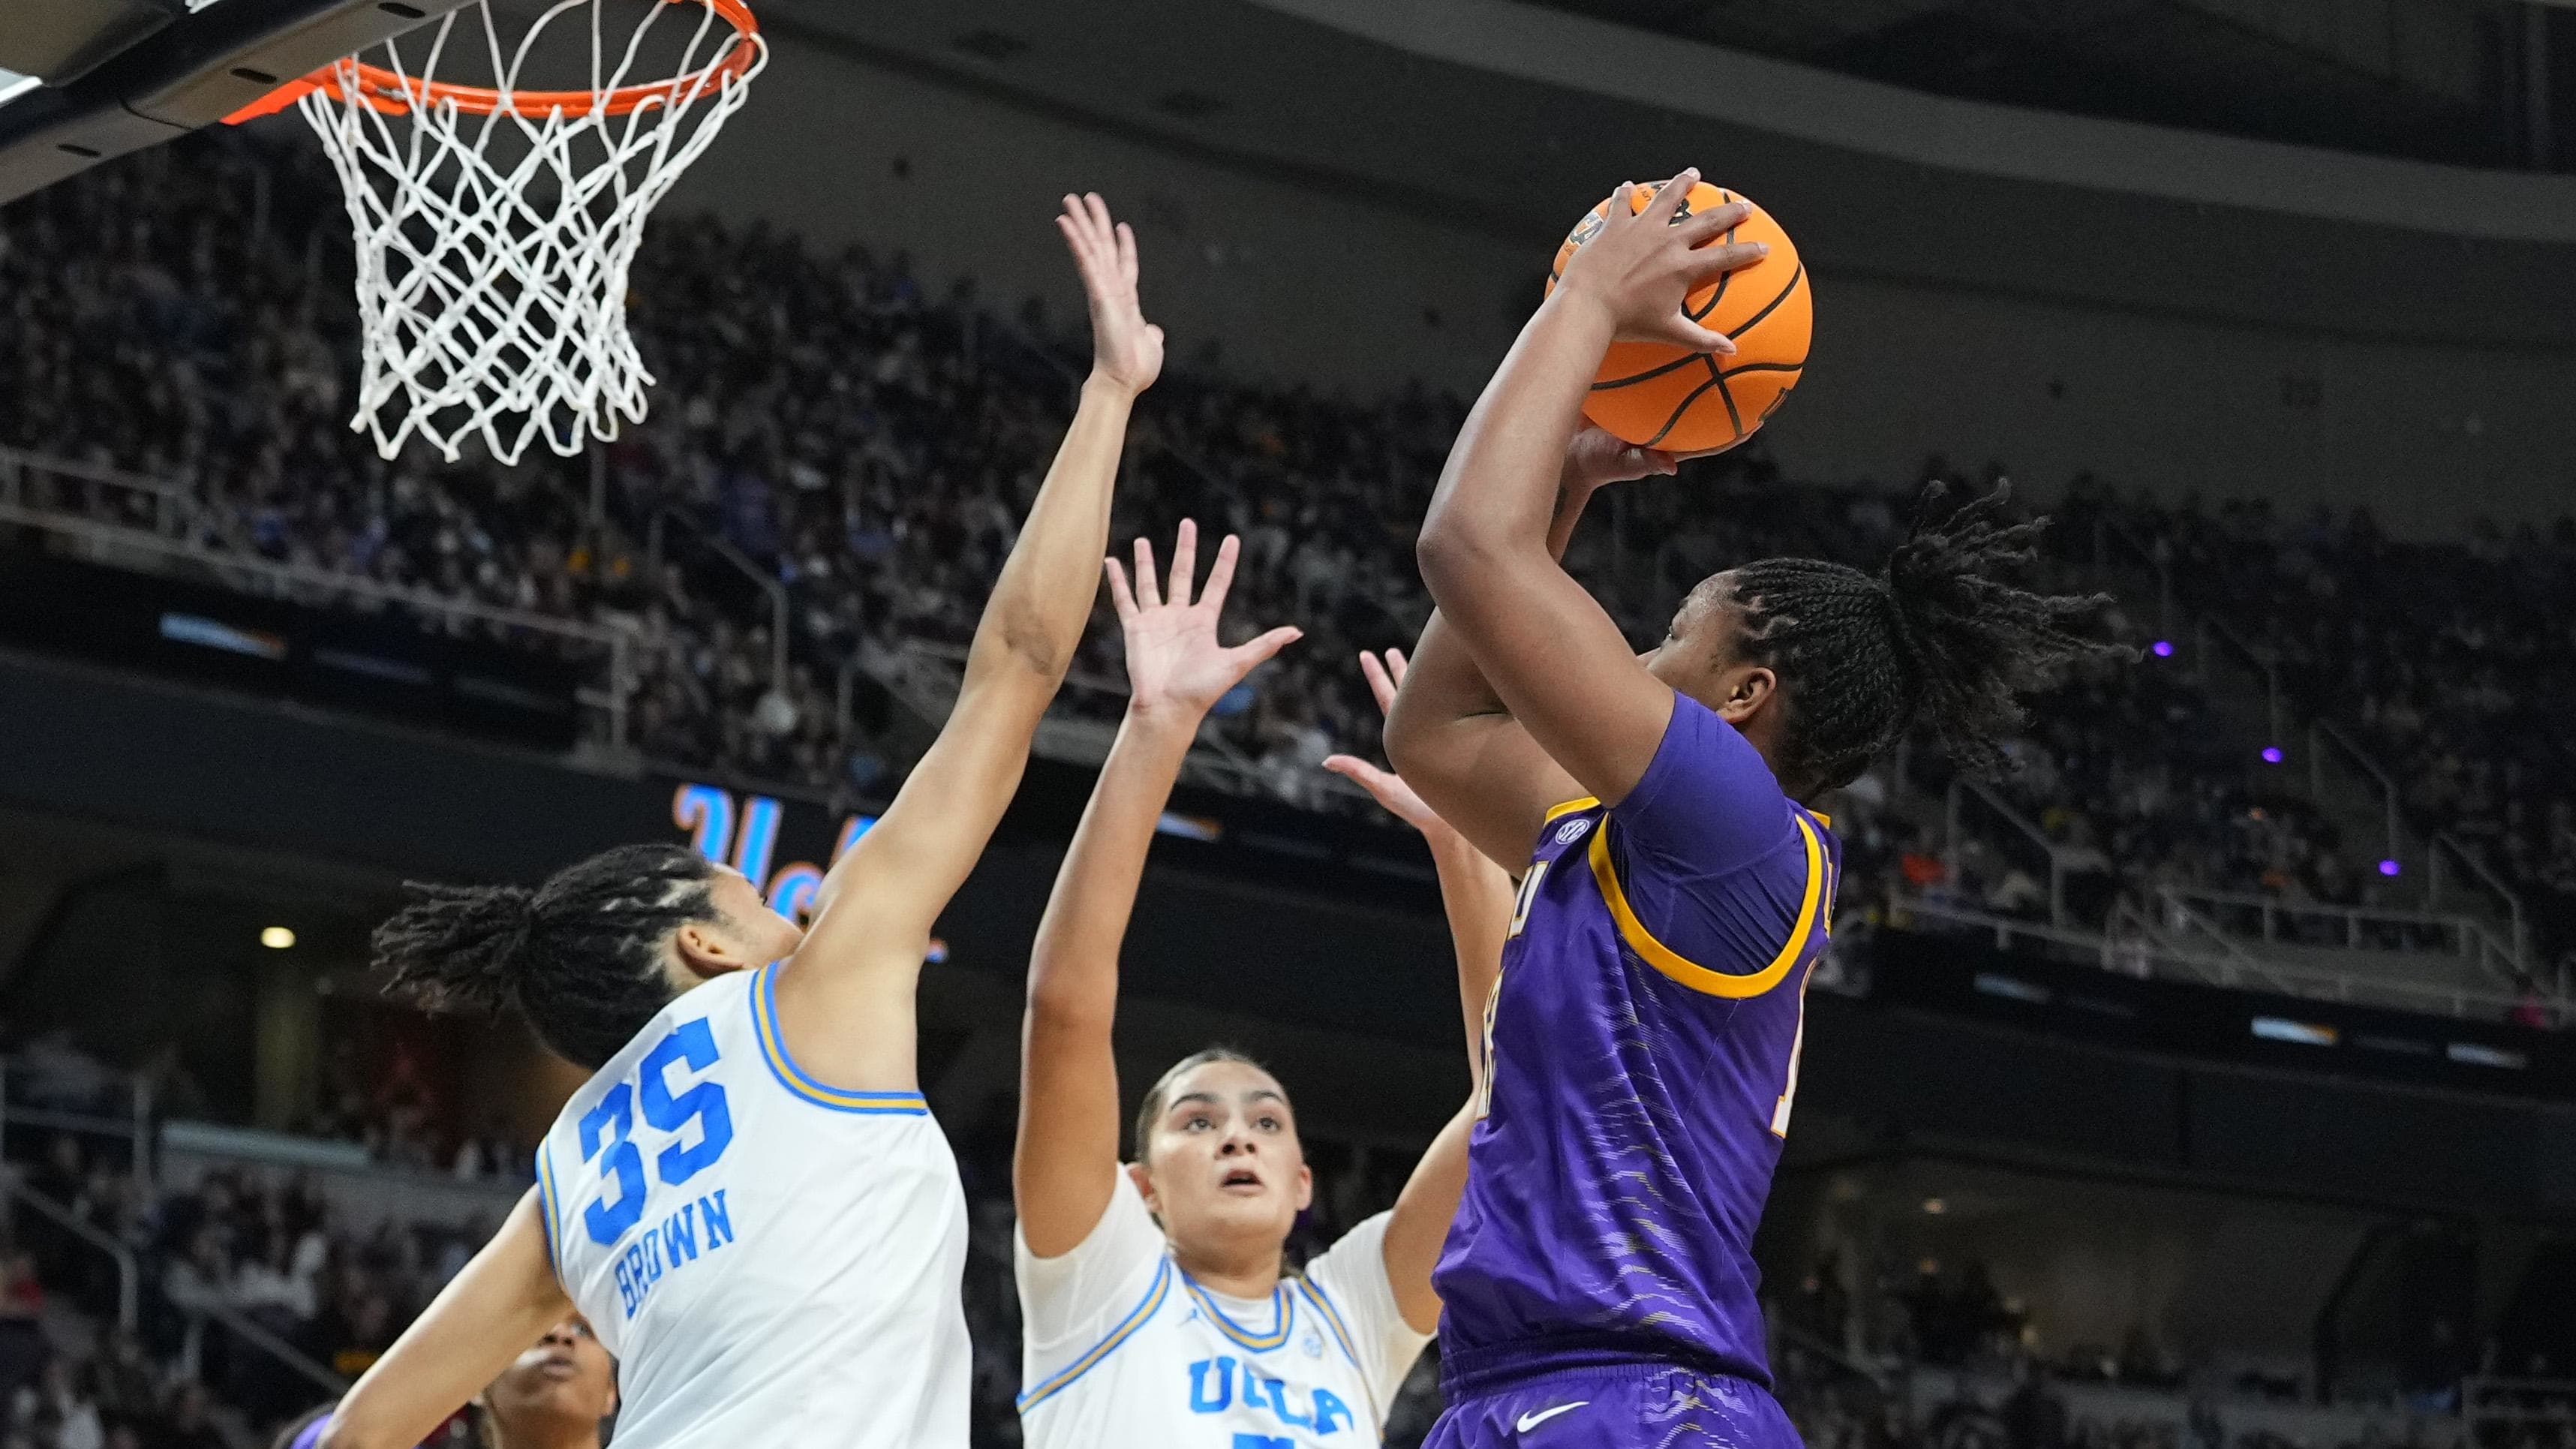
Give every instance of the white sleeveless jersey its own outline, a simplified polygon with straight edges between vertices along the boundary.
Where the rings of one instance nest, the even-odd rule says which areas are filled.
[[[1178,1267],[1132,1180],[1121,1170],[1108,1209],[1084,1242],[1060,1258],[1038,1259],[1015,1237],[1015,1266],[1023,1312],[1022,1443],[1033,1449],[1374,1449],[1396,1391],[1430,1336],[1410,1329],[1400,1314],[1382,1259],[1386,1213],[1360,1224],[1264,1302],[1243,1302],[1205,1290]]]
[[[970,1350],[961,1304],[967,1209],[952,1153],[918,1093],[851,1092],[824,1086],[797,1068],[776,1022],[775,966],[720,978],[682,994],[570,1099],[539,1149],[536,1166],[557,1277],[620,1366],[619,1449],[735,1449],[742,1445],[851,1449],[962,1449],[968,1441]]]

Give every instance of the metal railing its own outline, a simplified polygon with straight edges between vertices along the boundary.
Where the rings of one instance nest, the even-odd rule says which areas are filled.
[[[773,573],[765,571],[728,539],[716,533],[701,531],[701,525],[668,503],[655,508],[648,521],[647,559],[658,579],[664,554],[665,520],[680,524],[766,596],[771,617],[770,670],[772,688],[783,693],[787,686],[791,605],[786,587]]]
[[[91,508],[99,507],[102,495],[111,491],[139,495],[149,499],[153,533],[174,538],[209,523],[214,515],[204,507],[192,483],[155,478],[80,460],[63,458],[0,446],[0,505],[28,506],[28,475],[39,474],[75,483]]]
[[[2047,862],[2047,897],[2050,923],[2063,927],[2066,923],[2065,881],[2068,873],[2066,852],[1992,787],[1962,775],[1954,779],[1945,798],[1944,865],[1951,879],[1960,879],[1966,806],[1972,798],[2043,852]]]
[[[2400,796],[2393,779],[2371,754],[2321,716],[2311,721],[2308,733],[2308,760],[2312,801],[2322,806],[2328,794],[2325,771],[2329,753],[2335,754],[2375,784],[2379,792],[2385,843],[2384,860],[2401,861],[2404,837]]]
[[[216,1323],[306,1380],[326,1395],[335,1397],[348,1391],[351,1381],[328,1368],[239,1309],[227,1303],[210,1301],[191,1305],[179,1305],[189,1318],[189,1329],[181,1353],[192,1369],[202,1360],[204,1332],[208,1323]]]
[[[2447,912],[2344,905],[2312,901],[2294,901],[2261,894],[2169,886],[2160,888],[2160,895],[2185,901],[2225,929],[2231,921],[2253,919],[2252,937],[2267,943],[2388,954],[2440,954],[2509,980],[2519,965],[2515,952],[2475,917]],[[2322,932],[2299,930],[2301,924],[2326,927]]]
[[[1927,921],[1989,935],[1999,951],[2024,945],[2053,960],[2092,965],[2129,976],[2152,976],[2463,1019],[2499,1021],[2508,1019],[2522,1003],[2516,996],[2458,985],[2419,983],[2269,963],[2258,979],[2225,957],[2177,949],[2169,942],[2091,931],[1998,915],[1975,907],[1924,896],[1901,895],[1896,898],[1896,925]]]
[[[30,1208],[71,1235],[75,1239],[111,1258],[118,1273],[118,1325],[129,1334],[137,1329],[139,1318],[141,1273],[137,1257],[130,1247],[81,1218],[72,1208],[30,1188],[13,1171],[0,1178],[0,1185],[12,1202]]]
[[[2479,1375],[2466,1378],[2461,1383],[2461,1412],[2471,1431],[2471,1443],[2527,1443],[2521,1432],[2552,1425],[2561,1430],[2576,1428],[2576,1380],[2515,1378]],[[2505,1432],[2490,1437],[2477,1432],[2491,1425]]]
[[[1039,756],[1076,765],[1096,766],[1106,759],[1119,727],[1115,721],[1082,715],[1067,707],[1064,693],[1124,700],[1129,692],[1125,680],[1078,670],[1067,673],[1063,689],[1041,722],[1031,745]],[[962,687],[966,648],[915,640],[904,645],[899,677],[881,680],[922,717],[934,723],[946,718]],[[1183,765],[1181,780],[1238,795],[1280,798],[1262,764],[1204,724]],[[1332,799],[1363,805],[1371,799],[1364,790],[1340,776],[1317,770],[1308,785],[1312,797],[1294,802],[1313,806]]]
[[[2274,969],[2274,965],[2232,938],[2221,925],[2182,895],[2161,887],[2156,894],[2157,914],[2151,918],[2160,941],[2171,949],[2178,935],[2183,942],[2205,943],[2205,951],[2193,954],[2215,966],[2217,984],[2235,987],[2253,986],[2282,991],[2293,990]]]
[[[459,599],[314,566],[283,562],[20,503],[0,503],[0,523],[36,530],[80,546],[74,553],[131,554],[204,570],[234,592],[310,605],[350,600],[409,609],[435,619],[545,637],[605,653],[608,679],[604,688],[576,691],[581,704],[601,712],[609,744],[622,749],[626,742],[628,708],[635,684],[641,632],[631,625],[580,622],[509,607]]]
[[[2427,904],[2438,908],[2450,883],[2450,872],[2445,869],[2446,860],[2458,863],[2504,907],[2510,939],[2509,958],[2513,972],[2529,972],[2529,939],[2522,903],[2517,893],[2457,838],[2446,832],[2437,832],[2428,839],[2426,851],[2428,873]],[[2566,983],[2559,982],[2561,992]]]
[[[2209,662],[2223,652],[2213,646],[2223,644],[2225,650],[2260,680],[2265,691],[2266,747],[2277,747],[2285,741],[2288,733],[2283,691],[2277,664],[2269,651],[2257,648],[2210,612],[2202,611],[2195,625],[2196,666],[2201,672],[2204,685],[2210,684],[2207,672]]]

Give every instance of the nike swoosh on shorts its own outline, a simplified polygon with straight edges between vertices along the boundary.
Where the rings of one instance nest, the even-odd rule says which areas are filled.
[[[1576,1401],[1559,1405],[1534,1413],[1521,1415],[1516,1422],[1516,1433],[1526,1433],[1550,1419],[1588,1405],[1588,1401]]]

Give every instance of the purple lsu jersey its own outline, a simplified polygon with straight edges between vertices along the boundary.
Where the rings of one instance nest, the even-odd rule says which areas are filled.
[[[1433,1280],[1443,1301],[1442,1361],[1454,1388],[1587,1362],[1672,1361],[1769,1385],[1752,1243],[1794,1103],[1807,979],[1826,949],[1841,854],[1823,819],[1786,798],[1758,752],[1707,707],[1680,695],[1650,769],[1614,809],[1580,799],[1551,812],[1524,880],[1488,1022],[1488,1097],[1472,1138],[1468,1186]]]

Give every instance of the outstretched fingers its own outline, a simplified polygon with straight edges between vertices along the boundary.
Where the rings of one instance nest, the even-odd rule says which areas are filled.
[[[1382,804],[1391,809],[1390,789],[1400,786],[1400,778],[1366,760],[1346,754],[1335,754],[1320,762],[1323,769],[1349,779],[1366,790]]]
[[[1158,591],[1153,549],[1149,539],[1141,536],[1134,541],[1134,589],[1137,602],[1144,609],[1159,608],[1163,602]]]
[[[1240,550],[1240,538],[1229,533],[1221,542],[1207,579],[1198,596],[1200,605],[1212,612],[1221,612],[1235,574]]]
[[[1192,589],[1196,565],[1196,526],[1194,520],[1185,518],[1178,524],[1166,598],[1175,607],[1188,607],[1192,602]]]
[[[1123,626],[1133,620],[1139,609],[1129,586],[1126,574],[1119,561],[1114,556],[1103,559],[1114,612]]]
[[[1396,662],[1392,669],[1373,653],[1364,650],[1359,656],[1360,667],[1382,715],[1390,711],[1401,676],[1401,653],[1390,649],[1388,653]]]
[[[1245,672],[1269,660],[1286,647],[1302,637],[1302,630],[1294,626],[1280,626],[1228,651],[1230,657],[1240,664]]]

